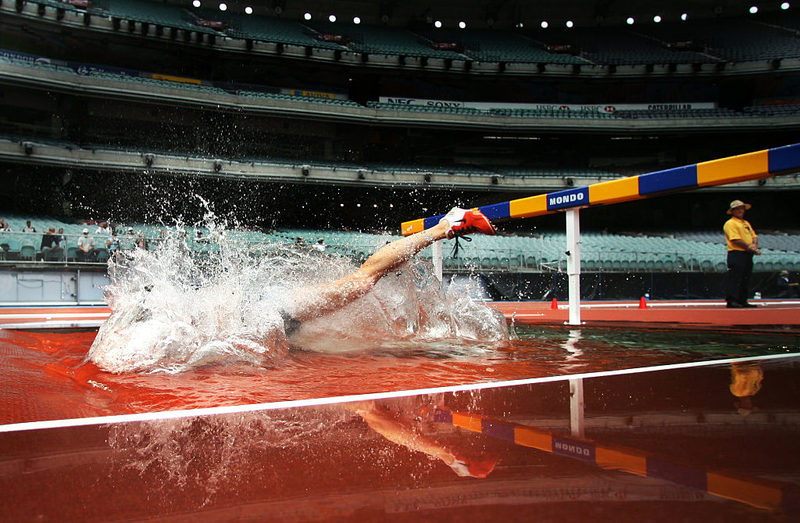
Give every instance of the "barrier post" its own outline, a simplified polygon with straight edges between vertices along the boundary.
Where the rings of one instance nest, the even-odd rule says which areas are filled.
[[[569,379],[570,409],[570,429],[573,436],[580,438],[584,438],[585,432],[584,414],[585,406],[583,380],[582,378]]]
[[[577,326],[581,324],[580,313],[580,262],[581,258],[580,247],[580,228],[579,207],[571,208],[566,211],[566,230],[567,252],[568,293],[569,297],[569,316],[568,325]]]
[[[434,273],[440,282],[443,280],[443,242],[437,241],[432,244],[432,259],[434,267]]]

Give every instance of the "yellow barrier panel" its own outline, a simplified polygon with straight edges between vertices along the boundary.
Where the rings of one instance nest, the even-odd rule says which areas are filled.
[[[482,425],[481,418],[457,413],[452,413],[452,424],[459,427],[478,433],[482,432]]]
[[[738,478],[731,475],[713,472],[707,472],[707,491],[711,494],[760,507],[776,510],[782,509],[783,490],[777,485],[773,485],[767,480],[751,478]]]
[[[189,78],[168,75],[160,74],[153,74],[152,77],[153,79],[170,81],[174,82],[198,85],[202,84],[201,80]]]
[[[631,450],[627,449],[623,450],[606,447],[597,446],[595,450],[596,464],[603,468],[613,470],[619,470],[645,477],[647,474],[647,455],[644,453],[635,453]]]
[[[698,186],[713,186],[752,180],[763,178],[769,174],[769,150],[764,150],[751,153],[704,162],[697,163],[697,176]]]
[[[514,442],[519,445],[523,446],[530,447],[549,452],[553,452],[552,445],[552,435],[544,431],[532,428],[515,426],[514,429]]]
[[[424,219],[417,219],[407,222],[403,222],[401,230],[402,235],[407,235],[419,232],[422,232],[425,228]]]
[[[592,205],[618,203],[643,198],[639,193],[638,177],[628,177],[602,183],[594,184],[588,186],[589,192],[589,203]]]
[[[543,194],[510,201],[509,204],[509,213],[511,218],[520,218],[531,217],[547,213],[547,194]]]

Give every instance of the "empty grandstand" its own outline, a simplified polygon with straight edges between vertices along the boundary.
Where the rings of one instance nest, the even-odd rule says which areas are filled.
[[[227,220],[246,248],[259,252],[323,240],[330,254],[361,260],[395,234],[402,220],[444,211],[454,204],[476,206],[606,181],[789,144],[800,127],[798,19],[793,9],[767,8],[753,15],[738,1],[720,12],[702,11],[690,1],[659,14],[642,5],[630,13],[596,2],[590,16],[570,2],[538,12],[504,7],[495,12],[446,4],[431,10],[415,2],[382,12],[369,3],[252,3],[252,15],[236,4],[223,11],[212,2],[95,0],[85,3],[26,0],[2,4],[0,160],[4,175],[2,213],[12,232],[0,232],[2,266],[104,272],[106,235],[99,235],[97,262],[79,263],[75,249],[80,230],[102,219],[140,232],[156,247],[162,229],[179,220],[186,225],[188,250],[199,257],[218,247],[204,218],[210,211]],[[799,221],[793,210],[800,188],[795,174],[586,211],[581,270],[592,282],[584,290],[589,297],[683,296],[716,297],[726,268],[721,229],[727,202],[737,197],[754,203],[753,220],[765,251],[754,267],[766,295],[776,272],[800,270]],[[563,216],[555,215],[502,225],[499,237],[477,239],[444,262],[446,274],[480,274],[497,297],[539,299],[562,293],[565,267]],[[46,256],[40,249],[42,231],[21,233],[25,221],[65,229],[64,257]]]

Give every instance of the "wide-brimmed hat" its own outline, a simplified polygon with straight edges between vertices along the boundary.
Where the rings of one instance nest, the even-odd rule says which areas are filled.
[[[752,208],[751,204],[744,203],[743,201],[739,200],[735,200],[730,203],[729,209],[727,210],[727,214],[732,214],[732,210],[738,207],[743,206],[744,206],[746,210],[748,210]]]

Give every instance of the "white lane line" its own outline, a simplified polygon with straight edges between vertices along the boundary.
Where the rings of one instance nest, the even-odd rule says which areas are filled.
[[[362,394],[300,400],[294,400],[246,405],[211,407],[206,408],[107,416],[29,422],[0,425],[0,433],[7,433],[33,430],[54,429],[87,426],[96,426],[113,424],[176,419],[191,417],[232,414],[303,407],[321,406],[358,401],[381,400],[419,395],[469,391],[553,382],[582,378],[595,378],[682,369],[687,369],[752,361],[765,361],[795,358],[800,357],[798,353],[747,357],[672,364],[656,366],[585,373],[483,383],[468,385],[460,385],[378,393]]]
[[[63,318],[107,318],[110,314],[109,312],[97,313],[75,313],[71,314],[63,313],[53,313],[21,314],[2,314],[0,311],[0,319],[40,319]]]

